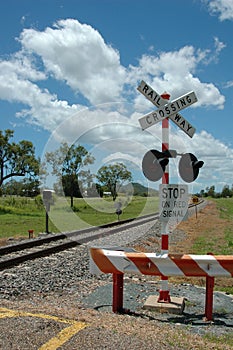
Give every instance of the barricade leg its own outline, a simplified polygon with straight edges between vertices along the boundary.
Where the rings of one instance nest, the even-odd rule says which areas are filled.
[[[123,274],[117,274],[113,273],[113,292],[112,307],[112,311],[115,313],[119,313],[123,311]]]
[[[161,279],[161,288],[159,292],[158,302],[170,303],[171,301],[171,300],[168,287],[168,277],[164,276],[162,276]]]
[[[214,282],[214,277],[207,276],[206,279],[206,293],[205,310],[205,316],[208,321],[211,321],[213,317],[213,300]]]

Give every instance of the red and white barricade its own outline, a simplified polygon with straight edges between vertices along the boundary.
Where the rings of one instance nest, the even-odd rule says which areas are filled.
[[[206,277],[206,305],[205,314],[207,319],[212,319],[213,295],[214,277],[233,277],[233,255],[214,255],[210,254],[206,255],[178,254],[170,254],[148,253],[132,251],[104,249],[93,246],[90,250],[90,272],[97,275],[102,273],[106,274],[113,273],[113,312],[120,312],[123,308],[123,277],[124,273],[160,276],[179,276]]]

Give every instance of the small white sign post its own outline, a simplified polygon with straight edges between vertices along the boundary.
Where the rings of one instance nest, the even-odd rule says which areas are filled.
[[[49,217],[48,212],[50,211],[50,207],[52,199],[52,193],[55,191],[51,190],[43,190],[43,200],[46,210],[46,228],[45,232],[48,234],[49,233],[49,229],[48,225],[49,223]]]

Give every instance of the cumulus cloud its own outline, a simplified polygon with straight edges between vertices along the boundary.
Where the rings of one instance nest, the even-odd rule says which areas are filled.
[[[160,92],[164,92],[169,85],[169,93],[171,96],[171,100],[183,95],[189,91],[194,90],[198,98],[198,103],[195,104],[194,108],[198,106],[214,106],[220,109],[224,107],[225,98],[213,83],[209,83],[201,82],[199,78],[195,74],[198,69],[200,64],[205,64],[213,55],[207,50],[196,49],[191,46],[185,46],[179,50],[171,52],[162,52],[158,55],[143,55],[139,62],[139,67],[131,67],[131,71],[129,73],[129,78],[132,84],[136,84],[136,78],[140,77],[144,79],[153,86],[157,86],[159,91]],[[138,96],[135,100],[137,108],[141,109],[149,104],[142,96]],[[215,58],[220,51],[220,45],[215,44],[216,48]]]
[[[71,113],[75,113],[79,108],[78,104],[71,106],[65,101],[58,100],[56,94],[52,94],[46,89],[41,89],[36,82],[47,79],[45,73],[37,70],[32,66],[30,61],[26,57],[22,57],[22,55],[16,55],[11,61],[0,61],[0,99],[12,102],[19,102],[27,107],[16,113],[16,116],[26,118],[27,122],[30,123],[36,124],[50,131],[54,129],[63,119],[68,117]]]
[[[58,80],[65,81],[75,92],[83,94],[92,104],[96,104],[115,100],[119,99],[122,86],[125,79],[125,69],[120,63],[120,59],[119,52],[104,42],[104,40],[97,30],[86,24],[82,24],[76,20],[72,19],[58,21],[53,28],[47,28],[42,32],[32,29],[25,29],[21,34],[19,39],[24,49],[30,53],[38,55],[42,60],[47,72],[51,74]]]
[[[209,9],[211,14],[218,15],[220,20],[222,21],[227,20],[233,20],[233,4],[232,0],[209,0],[211,1],[204,0],[205,3],[207,3]]]
[[[204,161],[204,165],[200,172],[198,179],[199,186],[202,186],[203,190],[206,186],[206,184],[217,185],[218,189],[216,190],[220,191],[225,184],[231,185],[233,182],[232,174],[233,172],[233,152],[232,148],[214,137],[209,133],[204,130],[199,133],[195,134],[193,138],[191,144],[187,138],[183,139],[183,144],[184,142],[187,151],[195,154],[199,159]],[[212,179],[213,183],[209,184]]]

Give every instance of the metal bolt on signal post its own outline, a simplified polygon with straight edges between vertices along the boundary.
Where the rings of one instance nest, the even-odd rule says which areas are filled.
[[[170,303],[171,299],[169,294],[168,283],[168,277],[166,276],[162,276],[161,279],[161,288],[159,292],[159,295],[158,302],[163,302]],[[169,238],[169,233],[167,227],[167,223],[162,221],[161,226],[161,253],[164,254],[168,254]],[[163,151],[169,150],[169,118],[166,118],[162,120],[162,151]],[[165,169],[165,171],[162,178],[162,184],[169,184],[169,163],[168,163]],[[164,99],[168,100],[170,99],[170,95],[166,92],[165,92],[160,96]]]

